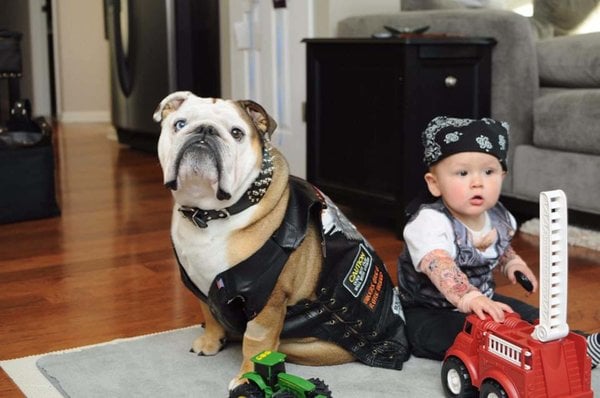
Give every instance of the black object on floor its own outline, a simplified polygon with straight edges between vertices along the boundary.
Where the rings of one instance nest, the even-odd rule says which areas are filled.
[[[20,98],[19,82],[22,67],[20,45],[21,33],[0,30],[0,79],[8,79],[9,117],[5,124],[0,126],[0,224],[56,216],[60,213],[55,194],[55,171],[54,152],[52,142],[52,127],[42,118],[32,119],[30,100]]]

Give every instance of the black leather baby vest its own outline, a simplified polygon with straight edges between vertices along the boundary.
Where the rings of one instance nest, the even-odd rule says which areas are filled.
[[[495,246],[499,257],[491,259],[484,258],[482,254],[473,245],[468,236],[468,229],[450,213],[441,200],[437,200],[436,202],[422,205],[420,209],[434,209],[445,215],[451,222],[455,237],[456,256],[454,260],[459,268],[467,277],[470,284],[476,287],[487,297],[491,297],[494,293],[495,285],[493,279],[492,270],[497,266],[500,256],[509,246],[514,232],[508,210],[499,202],[488,211],[493,226],[499,234]],[[398,258],[398,278],[402,301],[405,308],[412,306],[422,306],[432,308],[455,308],[424,273],[416,271],[407,246]],[[417,216],[418,212],[411,217],[409,222]]]

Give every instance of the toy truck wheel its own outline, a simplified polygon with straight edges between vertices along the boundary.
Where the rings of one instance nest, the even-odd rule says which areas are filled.
[[[308,380],[316,386],[316,387],[314,391],[307,396],[310,398],[319,396],[331,398],[332,397],[332,393],[330,390],[328,385],[322,380],[318,378],[311,378]]]
[[[476,390],[472,385],[471,378],[466,367],[461,360],[456,357],[450,356],[444,362],[441,374],[442,384],[446,397],[451,398],[467,398],[476,397]]]
[[[506,392],[499,383],[494,380],[488,379],[483,382],[480,389],[480,393],[479,398],[508,398],[508,394]]]
[[[264,398],[265,396],[264,394],[256,384],[250,383],[246,383],[238,386],[234,389],[230,391],[229,398]]]

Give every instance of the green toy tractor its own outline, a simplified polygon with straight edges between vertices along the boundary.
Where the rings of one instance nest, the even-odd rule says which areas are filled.
[[[256,355],[251,359],[254,364],[254,371],[245,373],[242,377],[248,379],[249,383],[241,385],[234,389],[230,394],[230,398],[322,398],[332,397],[331,392],[326,384],[321,379],[313,378],[307,380],[300,377],[286,373],[285,368],[285,354],[279,352],[265,351]]]

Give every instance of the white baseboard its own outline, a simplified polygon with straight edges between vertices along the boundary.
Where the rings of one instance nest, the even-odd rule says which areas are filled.
[[[74,123],[81,122],[85,123],[102,122],[111,122],[111,115],[109,111],[96,111],[74,112],[68,111],[61,113],[58,117],[58,121],[66,123]]]

